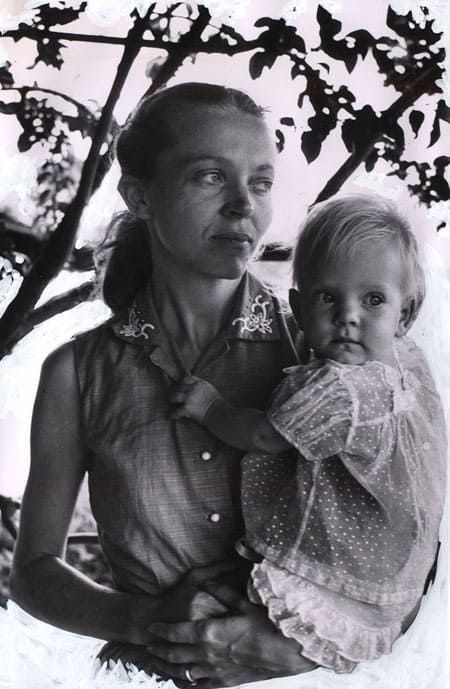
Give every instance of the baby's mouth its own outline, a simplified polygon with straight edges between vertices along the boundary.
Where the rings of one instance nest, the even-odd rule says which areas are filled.
[[[362,344],[358,341],[352,338],[346,337],[340,337],[332,340],[333,345],[334,344],[350,344],[359,345]]]

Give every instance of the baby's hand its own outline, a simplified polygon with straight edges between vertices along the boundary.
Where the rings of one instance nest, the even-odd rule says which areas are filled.
[[[191,418],[202,424],[207,412],[213,403],[222,400],[220,393],[208,382],[193,376],[186,376],[179,384],[175,386],[169,400],[179,406],[171,413],[171,418],[177,419],[182,418]]]

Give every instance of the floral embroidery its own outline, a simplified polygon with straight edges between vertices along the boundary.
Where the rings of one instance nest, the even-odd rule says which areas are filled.
[[[155,330],[155,326],[151,322],[146,322],[138,316],[136,305],[133,305],[129,312],[129,319],[128,323],[123,325],[119,332],[121,334],[125,336],[137,338],[143,336],[146,340],[150,336],[146,333],[146,329]]]
[[[272,319],[267,318],[267,307],[270,301],[262,301],[263,297],[260,293],[255,298],[250,308],[251,312],[249,316],[240,316],[232,321],[233,327],[238,321],[242,323],[240,330],[241,334],[245,332],[258,332],[263,334],[272,333]]]

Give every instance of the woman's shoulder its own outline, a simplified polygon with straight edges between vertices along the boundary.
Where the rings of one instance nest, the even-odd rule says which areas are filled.
[[[89,330],[77,334],[67,341],[49,353],[43,361],[41,375],[46,378],[62,380],[71,378],[76,370],[79,357],[94,351],[101,352],[106,340],[112,338],[112,326],[115,321],[113,317]]]

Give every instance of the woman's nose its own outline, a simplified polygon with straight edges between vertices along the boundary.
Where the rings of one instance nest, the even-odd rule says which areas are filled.
[[[251,216],[254,210],[254,203],[249,189],[246,184],[236,183],[229,186],[222,210],[222,213],[228,217],[232,217],[243,218]]]

